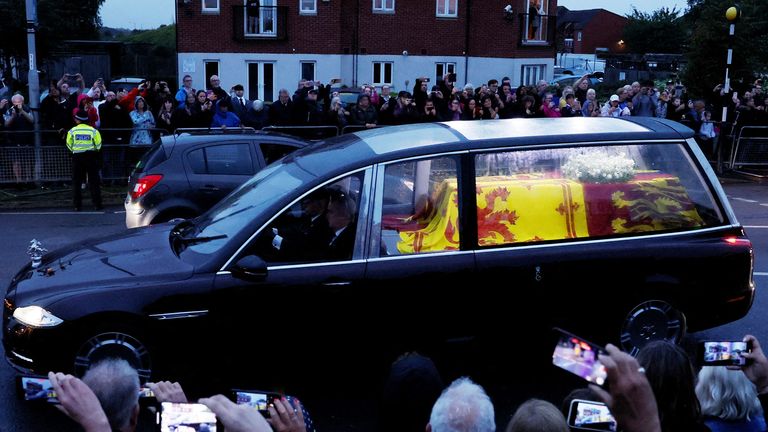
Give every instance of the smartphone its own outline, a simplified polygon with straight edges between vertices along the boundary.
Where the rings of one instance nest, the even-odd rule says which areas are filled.
[[[232,400],[239,405],[247,405],[257,409],[265,418],[269,418],[270,415],[267,407],[274,406],[273,399],[279,399],[283,397],[281,394],[272,392],[267,392],[256,390],[248,390],[232,389]]]
[[[154,392],[149,388],[147,387],[141,387],[139,391],[139,398],[154,398],[155,396]]]
[[[450,73],[448,79],[451,82],[456,82],[456,73]]]
[[[597,431],[617,431],[617,422],[610,412],[607,406],[603,403],[599,402],[575,399],[571,402],[567,421],[568,425],[571,430]]]
[[[427,78],[424,78],[423,82],[430,82],[431,79],[429,77],[425,77]]]
[[[587,381],[601,386],[606,383],[607,375],[604,365],[600,362],[599,357],[601,354],[605,354],[605,350],[601,347],[560,329],[555,329],[558,335],[558,341],[555,347],[553,355],[553,364],[582,378]]]
[[[55,404],[59,404],[60,403],[49,379],[41,376],[17,376],[17,395],[23,400],[28,401],[45,402]]]
[[[194,403],[180,403],[162,402],[159,416],[160,432],[197,431],[201,431],[216,432],[218,424],[217,417],[209,408],[202,404]]]
[[[741,355],[744,351],[748,353],[752,351],[751,343],[740,341],[706,341],[700,343],[700,356],[703,366],[745,366],[749,360]]]

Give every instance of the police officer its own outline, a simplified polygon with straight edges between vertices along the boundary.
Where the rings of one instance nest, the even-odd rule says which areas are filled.
[[[67,148],[73,153],[72,164],[72,179],[74,210],[80,212],[82,203],[81,192],[81,185],[85,179],[85,174],[87,173],[92,202],[96,210],[103,210],[100,190],[99,159],[102,140],[99,132],[88,124],[88,113],[80,108],[75,115],[76,126],[68,131],[66,141]]]

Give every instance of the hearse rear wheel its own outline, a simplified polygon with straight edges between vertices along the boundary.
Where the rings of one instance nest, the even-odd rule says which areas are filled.
[[[666,340],[677,344],[685,336],[686,326],[685,315],[668,303],[660,300],[650,300],[637,305],[626,317],[622,325],[620,338],[622,349],[635,357],[640,349],[650,342],[657,340]]]

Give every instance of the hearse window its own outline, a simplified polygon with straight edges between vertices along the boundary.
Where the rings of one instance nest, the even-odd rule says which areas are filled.
[[[356,234],[358,222],[359,205],[363,175],[362,171],[316,189],[286,210],[258,235],[249,251],[259,256],[271,265],[282,265],[300,263],[342,261],[351,259],[356,247]]]
[[[553,240],[628,235],[644,232],[657,232],[694,229],[722,224],[723,219],[703,179],[697,173],[693,161],[680,144],[641,144],[637,145],[609,145],[586,147],[558,148],[477,154],[475,158],[478,231],[478,246],[492,246]],[[450,211],[439,208],[438,213]],[[427,237],[438,234],[428,232]]]
[[[459,225],[458,206],[457,161],[454,157],[441,157],[432,159],[388,164],[385,169],[383,193],[380,214],[376,216],[376,220],[381,222],[379,253],[384,256],[453,250],[459,249]]]

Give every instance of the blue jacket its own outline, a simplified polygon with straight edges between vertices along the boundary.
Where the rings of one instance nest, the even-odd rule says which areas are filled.
[[[211,125],[212,128],[224,126],[229,127],[239,127],[241,123],[237,115],[231,112],[227,111],[226,113],[221,111],[217,111],[214,115]]]

